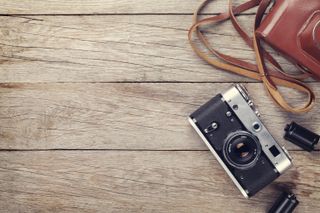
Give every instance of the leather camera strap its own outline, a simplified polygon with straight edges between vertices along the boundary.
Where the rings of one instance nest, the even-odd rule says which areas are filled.
[[[310,73],[306,71],[298,75],[291,75],[286,73],[272,56],[265,50],[261,47],[259,38],[254,34],[253,38],[249,37],[239,24],[235,16],[254,7],[259,6],[255,21],[255,29],[259,26],[265,12],[271,1],[272,0],[251,0],[234,8],[229,0],[229,11],[218,15],[203,19],[198,21],[198,14],[211,0],[205,0],[195,12],[193,17],[194,25],[190,28],[188,36],[191,45],[194,51],[203,59],[213,66],[263,82],[268,92],[276,103],[287,111],[294,113],[301,113],[309,111],[315,103],[315,96],[312,90],[307,85],[303,84],[300,80],[310,77]],[[215,50],[200,30],[199,27],[204,25],[218,23],[230,19],[231,19],[233,25],[238,32],[247,44],[249,46],[254,49],[256,57],[257,64],[253,64],[219,52]],[[294,107],[287,103],[287,102],[277,88],[277,86],[281,86],[291,88],[306,93],[308,96],[308,102],[302,107]],[[200,50],[193,40],[193,35],[195,32],[201,42],[208,50],[213,55],[220,59],[220,60],[213,59],[210,55]],[[264,59],[268,60],[272,66],[272,70],[266,68]]]

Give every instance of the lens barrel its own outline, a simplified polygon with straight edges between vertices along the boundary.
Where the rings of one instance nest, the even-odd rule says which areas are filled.
[[[236,168],[242,169],[246,169],[251,167],[254,166],[259,157],[261,153],[261,146],[258,140],[255,136],[248,132],[244,131],[236,131],[238,132],[231,133],[226,139],[223,149],[223,154],[227,162],[232,166]]]

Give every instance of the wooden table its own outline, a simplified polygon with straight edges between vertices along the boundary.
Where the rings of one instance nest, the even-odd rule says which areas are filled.
[[[296,212],[318,212],[320,207],[320,152],[307,153],[282,139],[284,124],[294,120],[319,133],[320,129],[320,107],[319,102],[312,112],[300,116],[287,114],[272,103],[260,83],[215,69],[198,58],[191,49],[187,40],[187,31],[190,25],[193,11],[201,1],[165,0],[103,0],[81,1],[2,0],[0,4],[0,125],[0,212],[265,212],[279,194],[278,188],[286,185],[296,193],[300,202]],[[251,93],[262,114],[263,121],[278,141],[286,146],[294,158],[294,167],[271,185],[249,200],[245,200],[187,122],[186,117],[209,98],[229,87],[234,82],[243,82]],[[209,38],[219,50],[249,61],[255,61],[252,52],[239,38],[228,22],[208,29]],[[216,0],[204,13],[215,13],[226,10],[227,0]],[[252,26],[254,10],[239,17],[241,23],[249,30]],[[285,89],[290,103],[300,103],[302,95]],[[309,84],[320,98],[320,84],[308,79]],[[287,61],[279,59],[286,69],[293,68]]]

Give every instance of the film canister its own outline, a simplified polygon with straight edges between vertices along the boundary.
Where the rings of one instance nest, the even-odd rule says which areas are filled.
[[[292,213],[299,203],[299,202],[296,198],[296,197],[293,193],[283,192],[279,198],[276,201],[268,212],[269,213]]]
[[[287,125],[284,130],[285,130],[285,132],[284,139],[285,139],[304,149],[305,150],[310,152],[314,150],[315,145],[319,142],[320,136],[317,134],[301,126],[294,122],[291,122],[293,123]]]

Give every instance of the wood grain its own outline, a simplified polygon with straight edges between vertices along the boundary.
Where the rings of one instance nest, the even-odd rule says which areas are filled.
[[[52,152],[0,152],[0,212],[19,212],[22,208],[24,212],[235,212],[264,212],[268,209],[279,194],[279,187],[288,186],[297,194],[300,204],[295,213],[312,213],[320,208],[319,168],[320,158],[320,153],[293,152],[295,166],[277,180],[270,186],[260,192],[250,200],[246,200],[240,193],[214,158],[208,151],[167,152],[147,151],[140,152],[130,151],[81,151],[56,151]]]
[[[88,1],[74,0],[70,1],[56,0],[49,0],[45,1],[37,0],[2,0],[0,7],[0,14],[49,14],[53,15],[62,14],[131,14],[144,14],[148,13],[157,14],[167,14],[172,13],[177,14],[192,13],[195,9],[203,0],[192,0],[187,1],[183,0],[164,0],[160,1],[154,0],[135,0],[134,2],[129,0],[94,0]],[[204,12],[215,13],[219,13],[227,9],[228,1],[222,0],[214,0]],[[246,0],[233,0],[234,4],[238,4]]]
[[[227,89],[232,84],[226,83],[183,83],[179,84],[173,83],[112,83],[108,84],[100,83],[59,83],[55,84],[2,84],[0,91],[0,148],[5,149],[141,149],[164,150],[207,150],[187,121],[187,116],[215,95]],[[320,110],[318,105],[309,113],[302,115],[292,115],[285,113],[270,100],[261,83],[248,83],[247,87],[262,115],[262,119],[271,132],[279,142],[284,143],[290,150],[298,148],[282,139],[284,125],[293,120],[315,131],[320,133]],[[303,96],[290,90],[284,90],[289,102],[296,104],[301,103]],[[317,95],[320,95],[320,89],[317,83],[310,83]]]
[[[175,16],[171,15],[165,16],[152,15],[148,16],[36,16],[0,17],[1,24],[0,29],[0,82],[125,82],[148,82],[153,81],[178,82],[219,82],[252,81],[252,80],[214,68],[198,58],[192,50],[187,40],[187,31],[191,24],[192,19],[190,15]],[[218,50],[248,61],[254,62],[254,55],[249,47],[247,47],[234,30],[231,24],[227,23],[207,28],[209,39]],[[249,32],[253,25],[254,16],[241,16],[239,20]],[[286,71],[291,71],[297,69],[278,56]]]
[[[284,125],[292,120],[320,133],[320,109],[318,103],[312,111],[303,115],[291,115],[280,110],[268,97],[261,84],[252,80],[218,70],[206,64],[193,53],[187,40],[187,31],[191,24],[192,13],[202,0],[185,1],[181,0],[139,0],[135,1],[119,0],[64,1],[60,0],[2,0],[0,6],[0,203],[0,212],[147,212],[265,212],[276,198],[283,186],[291,189],[297,194],[300,204],[295,212],[300,213],[316,212],[320,207],[320,156],[319,149],[312,153],[307,153],[282,139]],[[246,85],[261,113],[264,123],[279,142],[287,147],[294,159],[294,166],[274,183],[249,200],[245,200],[188,123],[186,117],[197,108],[213,96],[229,87],[232,82],[248,82]],[[255,56],[239,37],[229,22],[203,29],[214,46],[219,50],[253,63]],[[203,13],[215,14],[226,10],[228,0],[215,0]],[[250,10],[238,19],[248,31],[252,31],[255,10]],[[294,105],[301,103],[302,95],[286,89],[282,90]],[[273,51],[269,49],[288,72],[295,72],[295,68]],[[320,95],[319,84],[308,78],[308,84]],[[232,0],[236,5],[247,0]]]

